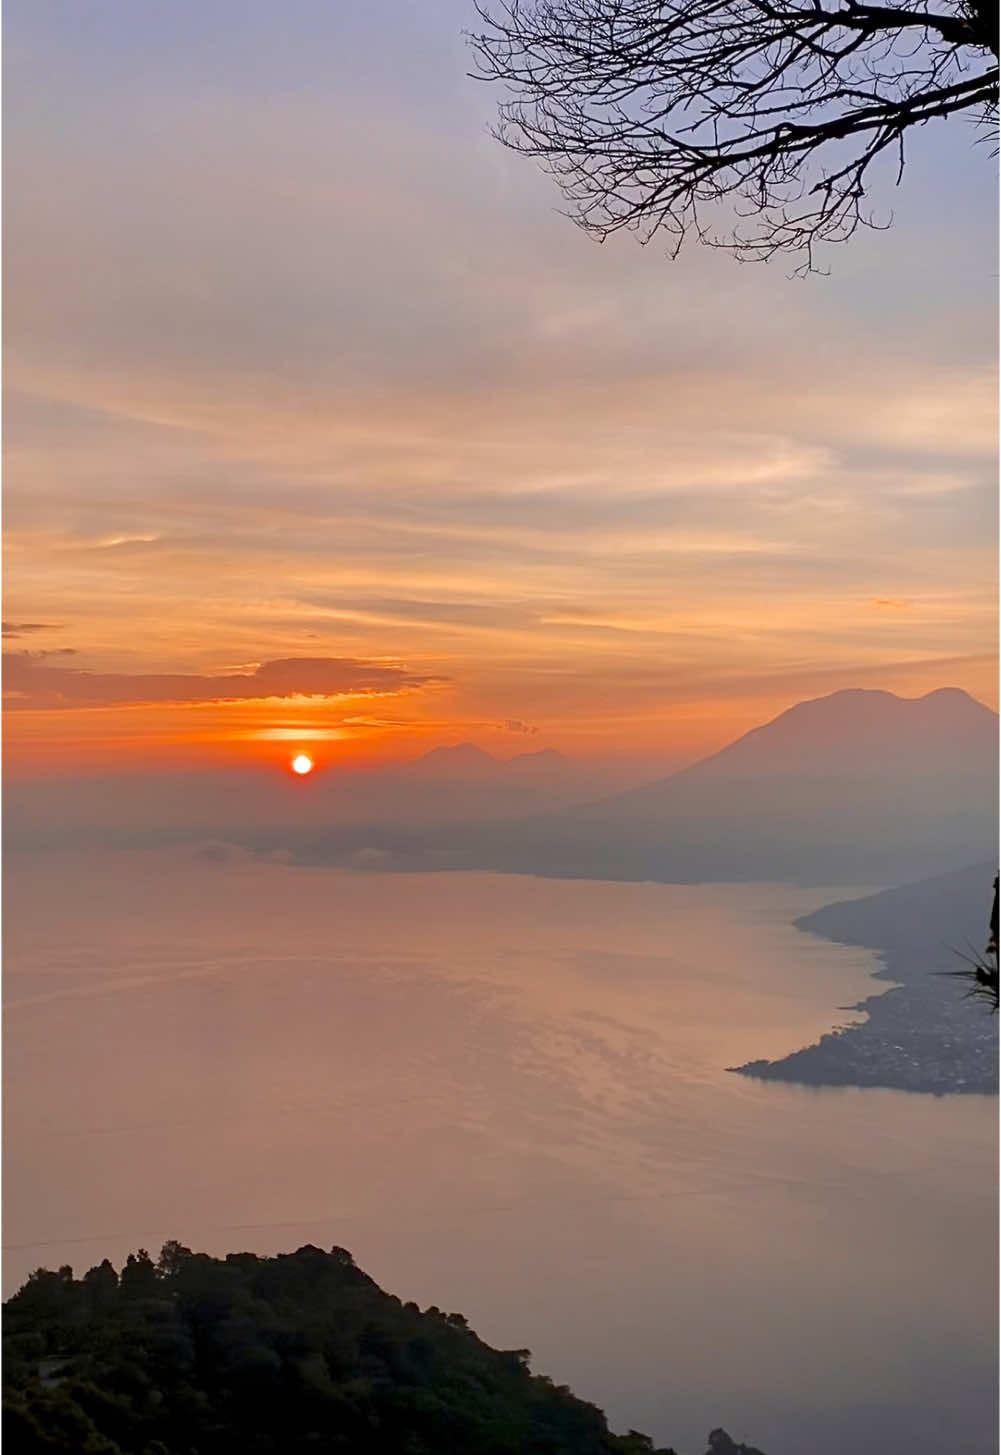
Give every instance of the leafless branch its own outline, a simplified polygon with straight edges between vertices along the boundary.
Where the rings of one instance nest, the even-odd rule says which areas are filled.
[[[504,0],[476,6],[484,29],[470,38],[477,77],[504,85],[497,136],[508,146],[541,162],[558,180],[576,222],[601,240],[623,227],[637,230],[644,241],[662,233],[675,254],[688,234],[747,259],[768,258],[782,251],[797,254],[800,272],[813,270],[817,244],[847,240],[860,226],[880,226],[868,198],[885,156],[890,186],[903,177],[906,140],[916,128],[962,114],[991,119],[997,114],[997,10],[979,0],[941,0],[937,5],[870,5],[848,0]]]

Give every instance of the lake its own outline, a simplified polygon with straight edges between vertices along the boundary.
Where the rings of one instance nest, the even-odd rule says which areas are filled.
[[[727,1075],[725,1066],[784,1053],[814,1039],[872,989],[873,956],[800,934],[789,921],[846,891],[563,881],[481,874],[387,875],[298,868],[213,848],[99,856],[9,855],[6,867],[6,1293],[37,1265],[86,1267],[173,1238],[210,1253],[340,1244],[388,1291],[463,1314],[490,1344],[532,1349],[534,1367],[605,1408],[614,1429],[639,1428],[694,1455],[717,1424],[775,1455],[985,1455],[996,1450],[996,1099],[802,1088]]]

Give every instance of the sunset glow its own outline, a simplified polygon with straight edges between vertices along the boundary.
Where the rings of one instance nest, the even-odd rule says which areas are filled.
[[[4,1423],[35,1451],[419,1451],[431,1455],[676,1455],[997,1455],[997,1395],[998,901],[998,459],[996,17],[980,0],[772,6],[761,0],[170,0],[12,0],[6,10],[3,476]]]
[[[294,47],[265,8],[226,64],[225,94],[199,36],[198,8],[182,4],[69,38],[39,10],[23,9],[18,42],[27,74],[57,74],[75,125],[56,126],[39,87],[15,88],[6,259],[15,283],[6,320],[6,766],[14,777],[271,765],[275,742],[339,739],[345,764],[408,761],[437,745],[468,739],[501,756],[550,747],[579,760],[692,761],[803,698],[857,685],[916,695],[948,683],[995,701],[993,337],[972,279],[997,272],[979,224],[985,191],[935,154],[891,232],[862,235],[823,281],[791,282],[782,267],[745,269],[707,248],[673,261],[625,236],[598,248],[559,214],[551,184],[488,138],[495,99],[469,81],[450,48],[469,15],[428,18],[428,74],[414,97],[386,78],[412,73],[411,42],[373,20],[387,69],[365,78],[344,63],[350,6],[299,14]],[[142,55],[146,119],[138,128],[109,127],[107,107],[132,92],[132,55]],[[284,56],[261,108],[254,48]],[[938,167],[950,183],[950,229],[940,229]],[[917,310],[930,268],[950,286]],[[381,119],[356,137],[349,120],[363,111]],[[204,88],[205,108],[192,110],[188,85]]]

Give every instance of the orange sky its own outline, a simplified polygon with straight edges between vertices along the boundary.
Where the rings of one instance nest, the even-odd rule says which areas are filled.
[[[368,23],[318,8],[278,53],[253,28],[222,64],[205,58],[196,6],[157,16],[121,12],[69,37],[41,13],[18,16],[8,110],[5,527],[6,762],[12,773],[70,773],[271,759],[305,745],[344,765],[410,757],[437,743],[471,739],[503,755],[550,745],[580,757],[695,758],[800,699],[856,684],[916,694],[947,684],[996,701],[995,514],[994,223],[983,199],[987,162],[960,133],[933,132],[890,232],[864,236],[829,260],[834,276],[803,282],[695,249],[674,263],[624,237],[599,249],[555,213],[552,185],[484,135],[492,99],[465,79],[457,10],[428,8],[419,86],[403,38],[380,43],[380,64],[362,76],[329,30]]]

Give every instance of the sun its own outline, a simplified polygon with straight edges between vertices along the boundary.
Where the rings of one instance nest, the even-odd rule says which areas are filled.
[[[307,775],[312,771],[314,766],[313,761],[310,757],[304,754],[299,754],[292,760],[291,765],[292,771],[299,775]]]

